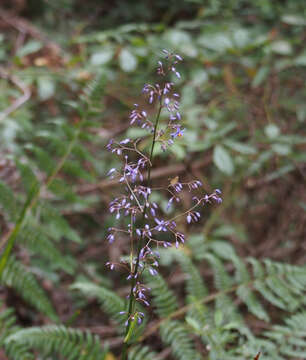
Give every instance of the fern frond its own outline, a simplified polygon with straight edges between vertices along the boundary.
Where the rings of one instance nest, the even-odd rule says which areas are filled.
[[[43,258],[47,259],[52,263],[52,267],[56,268],[57,267],[71,274],[72,274],[76,264],[72,257],[65,256],[59,251],[55,245],[49,238],[44,230],[43,224],[35,224],[34,221],[28,221],[19,234],[17,240],[19,244],[23,245],[34,254],[37,254]]]
[[[22,182],[27,193],[30,193],[32,190],[34,186],[39,186],[39,183],[36,176],[31,168],[31,167],[29,164],[25,163],[21,163],[20,161],[16,160],[16,164],[21,176]]]
[[[80,291],[81,292],[88,297],[94,297],[98,299],[101,303],[103,310],[114,320],[119,324],[121,328],[124,327],[124,323],[126,320],[123,316],[118,313],[125,310],[125,304],[123,299],[121,298],[114,292],[101,286],[88,282],[77,282],[71,286],[71,289]]]
[[[208,253],[204,256],[211,266],[214,273],[214,280],[216,288],[220,290],[220,294],[216,299],[216,308],[221,309],[227,321],[237,320],[238,314],[239,314],[233,300],[230,296],[226,294],[232,287],[234,282],[232,278],[231,278],[226,270],[223,262],[213,254]]]
[[[4,341],[7,346],[14,344],[24,345],[28,347],[39,351],[43,355],[57,354],[62,358],[66,360],[104,360],[106,355],[106,350],[102,349],[99,338],[87,331],[83,332],[78,329],[69,328],[62,326],[48,325],[50,326],[34,327],[20,330],[11,335]]]
[[[37,281],[33,274],[32,274],[18,261],[12,256],[8,260],[8,261],[0,277],[0,283],[6,286],[11,287],[17,291],[21,297],[23,297],[27,302],[46,315],[51,319],[55,321],[57,320],[57,316],[49,299]]]
[[[48,233],[48,236],[55,240],[59,240],[64,237],[74,242],[81,243],[82,241],[79,235],[69,224],[65,218],[61,215],[57,209],[56,209],[50,204],[46,202],[40,201],[39,204],[40,217],[41,221],[41,227],[43,223],[44,228],[44,232]]]
[[[155,360],[157,359],[157,355],[155,352],[151,351],[149,347],[148,346],[144,346],[139,345],[132,347],[129,351],[128,356],[128,360]]]
[[[10,187],[1,181],[0,182],[0,204],[4,211],[8,215],[10,220],[12,221],[16,221],[18,217],[18,209],[16,200],[14,195],[13,192]]]
[[[183,251],[178,250],[176,258],[180,265],[183,271],[186,276],[186,282],[187,302],[191,302],[195,300],[199,300],[203,298],[208,295],[208,290],[203,281],[203,278],[197,268],[192,261],[190,257],[186,255]]]
[[[9,359],[16,360],[14,359],[23,360],[34,360],[34,355],[30,353],[25,345],[21,344],[5,344],[7,337],[17,332],[20,328],[16,324],[16,318],[13,309],[9,308],[3,309],[0,313],[0,348],[4,349],[5,353]],[[1,307],[1,302],[0,305]]]
[[[165,281],[162,276],[158,274],[153,276],[147,271],[143,274],[145,275],[145,280],[149,288],[151,288],[151,293],[153,297],[153,303],[155,307],[156,313],[162,318],[166,317],[173,313],[174,311],[178,309],[178,306],[175,294],[170,289]]]
[[[53,158],[52,157],[46,150],[46,149],[36,145],[32,143],[29,143],[25,145],[25,149],[26,149],[32,153],[34,158],[33,160],[31,159],[39,169],[43,171],[48,175],[50,174],[55,167],[55,163]]]
[[[177,359],[186,360],[200,360],[201,358],[200,354],[195,351],[193,343],[187,330],[180,322],[176,321],[168,321],[162,325],[160,329],[161,337],[163,341],[171,346],[172,351],[174,355]]]
[[[210,317],[211,313],[208,308],[205,304],[201,304],[200,301],[208,295],[208,290],[205,285],[202,277],[196,266],[186,252],[185,249],[173,249],[171,248],[161,252],[160,251],[161,255],[163,264],[165,264],[165,260],[164,257],[166,257],[168,266],[175,260],[179,263],[186,278],[185,282],[186,284],[186,302],[189,304],[197,302],[195,306],[191,307],[188,311],[188,317],[195,320],[200,320],[203,328],[206,325],[210,322]]]
[[[269,321],[269,316],[260,302],[257,298],[253,291],[249,288],[249,284],[251,277],[248,270],[246,265],[241,258],[237,255],[235,251],[231,245],[225,242],[221,241],[215,241],[211,246],[212,250],[220,257],[225,260],[232,262],[235,268],[235,283],[241,284],[237,290],[237,294],[242,301],[247,305],[249,311],[262,320]]]
[[[306,267],[301,267],[278,263],[267,260],[262,265],[257,259],[248,259],[252,266],[255,279],[253,286],[266,300],[275,306],[287,311],[296,311],[300,306],[305,304],[306,276]],[[299,289],[295,284],[299,283]]]
[[[226,271],[223,262],[217,258],[213,259],[211,254],[207,254],[206,257],[212,265],[216,276],[216,287],[221,290],[227,290],[231,286],[237,285],[236,293],[247,306],[250,312],[262,320],[269,321],[269,315],[259,300],[256,295],[256,290],[266,300],[275,306],[290,312],[296,311],[302,304],[306,304],[304,295],[306,287],[306,267],[300,267],[274,262],[270,260],[264,260],[262,263],[255,259],[248,260],[253,270],[251,274],[244,262],[236,253],[230,245],[224,242],[216,241],[211,246],[212,250],[223,260],[231,262],[234,266],[235,270],[235,281],[229,279],[229,275]]]
[[[103,72],[97,74],[94,79],[89,82],[84,91],[85,94],[90,102],[94,104],[100,102],[105,90],[105,87],[107,79],[104,73]]]
[[[297,358],[306,359],[306,311],[298,313],[286,319],[285,320],[285,325],[277,325],[273,326],[272,330],[265,332],[265,336],[276,344],[276,348],[278,352],[278,355],[288,356],[291,358]]]
[[[117,328],[119,333],[124,333],[125,331],[127,318],[125,314],[120,314],[120,312],[124,311],[126,307],[125,301],[114,292],[101,286],[88,282],[79,282],[72,285],[70,289],[79,290],[84,294],[89,297],[95,297],[100,301],[102,309],[118,324]],[[146,317],[141,324],[134,329],[130,339],[131,343],[135,342],[138,337],[143,333],[146,323]],[[145,312],[137,303],[137,311]]]

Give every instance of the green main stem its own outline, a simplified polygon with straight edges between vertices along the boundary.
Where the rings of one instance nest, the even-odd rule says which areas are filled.
[[[128,325],[127,325],[124,338],[126,337],[130,329],[131,323],[131,315],[133,314],[135,306],[135,298],[133,290],[136,283],[136,279],[135,276],[138,272],[139,265],[140,261],[140,253],[142,246],[143,235],[138,243],[137,252],[137,256],[135,266],[133,273],[133,276],[131,281],[131,285],[129,297],[128,318]],[[162,108],[162,96],[160,99],[158,112],[157,113],[154,126],[153,138],[151,148],[149,160],[149,164],[147,182],[147,187],[150,187],[151,183],[151,172],[153,156],[156,139],[158,125]],[[124,340],[122,354],[122,360],[127,360],[128,342]],[[147,210],[147,200],[144,206],[142,220],[144,221]],[[148,197],[149,199],[149,194]]]

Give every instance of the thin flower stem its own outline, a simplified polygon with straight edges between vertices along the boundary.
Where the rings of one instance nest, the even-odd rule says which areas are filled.
[[[127,179],[126,180],[126,176],[124,176],[124,179],[126,183],[129,190],[130,190],[131,194],[134,198],[140,210],[141,211],[142,211],[142,207],[139,202],[139,201],[134,192],[130,186],[130,185]]]
[[[131,281],[131,285],[129,297],[129,303],[127,319],[128,317],[128,323],[126,328],[125,339],[130,329],[131,323],[131,317],[133,313],[135,306],[135,298],[133,290],[136,282],[135,276],[137,275],[140,261],[140,253],[142,245],[143,235],[142,235],[138,243],[136,263]],[[147,186],[150,187],[151,181],[151,174],[152,162],[156,140],[157,130],[161,113],[162,107],[162,95],[159,102],[159,108],[156,116],[154,128],[153,137],[150,154],[149,161],[148,175],[147,182]],[[122,355],[122,360],[127,360],[128,343],[124,342],[123,346]],[[147,202],[146,200],[143,210],[143,219],[144,221],[147,210]],[[149,199],[149,194],[148,197]]]

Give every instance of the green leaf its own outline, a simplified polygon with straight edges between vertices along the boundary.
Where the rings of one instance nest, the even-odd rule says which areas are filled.
[[[38,79],[38,94],[40,99],[42,100],[46,100],[50,98],[54,95],[55,91],[55,86],[54,82],[50,79],[48,78],[42,77]]]
[[[90,59],[90,63],[93,65],[103,65],[110,61],[112,58],[114,53],[113,49],[109,48],[103,48],[103,51],[100,51],[92,54]]]
[[[29,41],[22,47],[17,51],[17,56],[19,57],[23,57],[36,52],[42,48],[42,43],[38,41],[34,40],[30,40],[32,41]]]
[[[278,40],[280,41],[275,41],[275,42],[271,44],[271,50],[276,53],[282,55],[290,55],[292,52],[292,47],[290,43],[284,40]]]
[[[270,67],[268,66],[263,66],[261,67],[260,67],[253,79],[252,83],[252,87],[255,88],[261,85],[264,80],[266,79],[269,74],[270,70]]]
[[[283,16],[282,16],[281,20],[287,24],[292,25],[302,26],[306,26],[306,18],[297,14],[288,14]]]
[[[289,145],[285,144],[275,143],[277,144],[272,144],[272,146],[271,147],[274,152],[280,155],[285,156],[291,153],[291,147]]]
[[[232,175],[234,172],[234,164],[232,158],[227,150],[221,145],[218,145],[214,147],[213,158],[214,163],[218,168],[219,170],[228,175]]]
[[[278,137],[280,133],[280,130],[278,126],[274,124],[269,124],[265,127],[264,131],[267,137],[271,139],[274,139]]]
[[[244,143],[228,140],[224,143],[233,150],[245,155],[253,155],[257,153],[257,149],[249,145],[244,144]]]
[[[135,70],[138,62],[136,57],[127,49],[122,49],[119,55],[119,64],[122,70],[126,72],[131,72]]]

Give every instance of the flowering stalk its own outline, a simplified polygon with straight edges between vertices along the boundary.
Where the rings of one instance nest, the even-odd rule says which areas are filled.
[[[197,208],[213,200],[218,203],[222,201],[220,197],[221,191],[217,189],[210,195],[193,196],[194,203],[188,210],[168,220],[160,219],[161,212],[157,203],[152,202],[150,196],[152,192],[164,190],[169,195],[168,208],[175,202],[180,202],[180,193],[185,189],[196,192],[202,185],[200,181],[194,180],[187,183],[180,182],[177,176],[166,188],[151,188],[151,172],[155,146],[158,141],[163,150],[172,145],[175,138],[183,136],[184,129],[180,126],[181,116],[179,110],[179,95],[173,91],[174,83],[166,81],[163,83],[152,85],[146,84],[143,89],[143,93],[148,96],[148,101],[150,105],[158,104],[158,108],[154,123],[150,122],[146,110],[141,110],[136,103],[130,117],[130,124],[136,124],[153,134],[149,156],[147,156],[138,149],[138,143],[144,139],[125,139],[117,143],[111,140],[107,146],[108,150],[124,158],[124,165],[121,171],[114,168],[109,171],[109,175],[118,177],[120,182],[126,185],[126,193],[114,199],[110,204],[110,213],[116,213],[116,220],[120,219],[122,213],[126,216],[131,216],[127,229],[109,228],[108,242],[113,243],[118,234],[127,234],[130,239],[130,263],[122,261],[116,264],[108,262],[106,265],[112,270],[117,266],[121,266],[128,270],[129,274],[127,279],[131,281],[128,310],[120,312],[127,317],[122,356],[123,360],[127,359],[128,344],[135,326],[141,322],[144,316],[143,312],[137,310],[136,303],[141,305],[150,306],[146,294],[148,289],[140,282],[142,273],[146,268],[153,276],[157,273],[159,252],[152,249],[152,245],[167,247],[172,246],[174,242],[177,247],[185,241],[185,236],[177,228],[176,219],[185,215],[188,224],[199,220],[201,215]],[[180,79],[180,75],[175,66],[183,59],[179,55],[164,50],[166,57],[165,63],[159,61],[157,71],[160,76],[165,77],[173,73]],[[159,233],[168,232],[174,241],[159,240]],[[164,108],[168,114],[168,119],[165,124],[159,125]],[[142,174],[147,168],[147,182],[142,185],[144,179]],[[137,242],[136,255],[134,257],[134,241]],[[129,161],[135,154],[137,160]]]
[[[134,312],[134,308],[136,299],[134,292],[135,285],[138,272],[141,251],[144,238],[142,233],[142,235],[138,242],[136,261],[131,283],[131,287],[129,297],[129,304],[127,318],[128,323],[126,327],[125,338],[123,348],[122,360],[124,360],[127,358],[128,336],[131,327],[132,321],[132,316]],[[156,141],[156,135],[159,121],[162,108],[162,98],[161,96],[159,107],[154,126],[154,130],[149,161],[148,175],[147,180],[147,187],[150,188],[151,182],[151,172],[152,164],[154,149]],[[145,220],[147,209],[147,201],[144,206],[142,220],[143,221]],[[149,194],[148,197],[149,200]]]

